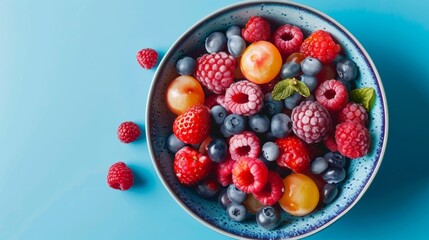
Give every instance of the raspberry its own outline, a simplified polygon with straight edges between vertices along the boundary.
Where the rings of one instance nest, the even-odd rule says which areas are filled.
[[[242,157],[236,161],[233,168],[232,172],[232,176],[233,182],[237,188],[246,193],[255,192],[261,191],[267,182],[268,178],[268,170],[265,164],[260,160],[256,158],[248,157]]]
[[[217,52],[219,53],[205,54],[197,59],[197,63],[195,76],[198,81],[202,83],[207,89],[216,94],[220,94],[224,93],[227,88],[233,83],[234,77],[233,77],[236,66],[236,61],[234,57],[224,52]]]
[[[301,45],[303,41],[303,34],[301,31],[301,29],[295,26],[287,24],[281,26],[274,32],[273,37],[273,41],[275,45],[283,56],[286,57],[295,52],[299,52]]]
[[[293,131],[296,135],[307,143],[316,143],[322,141],[328,134],[331,129],[332,123],[331,118],[329,113],[322,105],[317,102],[309,101],[302,101],[299,106],[294,108],[291,115]]]
[[[137,60],[140,65],[145,69],[151,69],[156,66],[158,59],[158,54],[155,50],[150,48],[140,50],[137,54]]]
[[[368,115],[364,107],[359,104],[351,102],[346,104],[347,105],[339,111],[338,115],[338,119],[339,123],[347,122],[349,121],[359,123],[365,126],[367,124],[368,120]]]
[[[130,143],[134,141],[139,137],[141,133],[140,129],[136,123],[129,121],[128,121],[120,124],[117,131],[117,135],[119,140],[124,143]]]
[[[277,172],[269,171],[268,175],[268,179],[267,182],[261,191],[255,192],[253,192],[253,196],[260,202],[264,205],[273,205],[278,202],[278,200],[282,197],[285,190],[284,187],[283,180]]]
[[[174,159],[174,170],[175,174],[179,181],[181,183],[187,186],[193,185],[202,180],[208,175],[211,169],[212,165],[212,161],[207,156],[200,153],[196,150],[188,146],[185,146],[176,153]]]
[[[304,40],[299,51],[303,54],[304,58],[310,56],[319,59],[323,63],[328,63],[332,61],[336,58],[338,54],[341,50],[341,46],[339,44],[335,43],[330,34],[330,33],[322,30],[318,30],[314,32],[308,37]]]
[[[356,158],[361,157],[367,154],[369,150],[370,146],[370,138],[369,131],[361,124],[353,122],[345,122],[337,125],[335,133],[335,139],[338,146],[338,152],[346,157],[352,158]]]
[[[175,120],[173,124],[173,131],[176,137],[183,142],[190,144],[199,144],[208,137],[210,129],[210,123],[211,119],[210,115],[209,110],[206,106],[202,105],[195,105],[182,114],[178,116]]]
[[[133,174],[130,168],[127,167],[125,163],[121,162],[118,162],[114,164],[109,168],[107,178],[107,182],[109,186],[115,189],[122,190],[128,190],[133,184]]]
[[[215,165],[214,171],[215,171],[216,178],[221,185],[225,187],[231,184],[232,182],[232,171],[235,161],[230,158],[227,158],[227,159],[220,163]]]
[[[310,162],[309,153],[305,144],[302,140],[295,136],[286,136],[288,137],[276,139],[276,143],[279,147],[280,151],[280,155],[276,160],[278,165],[282,167],[287,167],[293,171],[299,173],[304,173],[309,171],[310,166]]]
[[[333,130],[323,142],[327,149],[332,152],[336,152],[338,151],[338,147],[336,142],[335,139],[335,133]]]
[[[245,156],[246,157],[251,157],[256,158],[259,156],[260,150],[260,141],[258,137],[252,132],[248,131],[245,131],[240,134],[235,135],[230,138],[229,143],[229,150],[231,157],[233,160],[237,160],[241,157]]]
[[[262,17],[259,17],[255,16],[250,18],[246,24],[244,29],[242,29],[242,35],[244,39],[245,40],[251,43],[262,40],[269,41],[271,37],[271,34],[270,25],[268,21]]]
[[[329,111],[335,112],[341,109],[347,104],[348,100],[348,94],[346,86],[340,81],[332,79],[324,82],[316,89],[315,94],[316,100],[322,105]]]
[[[230,110],[233,113],[240,115],[248,116],[253,115],[260,111],[263,106],[263,100],[264,96],[262,91],[260,87],[253,83],[245,80],[233,83],[226,91],[225,96],[224,102],[225,100],[226,109]]]

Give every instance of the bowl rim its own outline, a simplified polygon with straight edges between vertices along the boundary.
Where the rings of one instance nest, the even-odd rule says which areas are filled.
[[[307,5],[287,0],[249,0],[231,4],[214,11],[196,22],[177,38],[168,50],[160,62],[158,66],[162,66],[169,58],[173,54],[172,50],[176,48],[180,42],[197,29],[206,21],[211,18],[239,7],[243,6],[259,4],[283,4],[304,9],[309,11],[331,22],[336,27],[345,33],[346,36],[353,40],[366,59],[374,73],[375,78],[380,91],[383,108],[384,120],[383,142],[377,163],[372,172],[368,180],[353,202],[341,212],[329,221],[321,226],[301,235],[292,237],[287,239],[297,239],[307,237],[325,229],[346,214],[349,210],[353,208],[366,192],[374,179],[381,165],[386,150],[388,138],[389,124],[388,106],[384,89],[379,73],[374,63],[364,47],[356,38],[352,33],[347,30],[344,26],[334,19],[326,14],[314,8]],[[173,190],[162,176],[161,172],[156,163],[153,148],[152,141],[147,141],[151,139],[150,132],[151,121],[149,116],[150,112],[151,99],[153,99],[155,81],[161,73],[162,68],[158,67],[152,79],[146,103],[146,115],[145,119],[146,131],[146,137],[151,160],[159,179],[172,197],[187,213],[204,225],[215,231],[225,235],[229,237],[241,239],[248,239],[226,231],[211,224],[205,221],[182,202]]]

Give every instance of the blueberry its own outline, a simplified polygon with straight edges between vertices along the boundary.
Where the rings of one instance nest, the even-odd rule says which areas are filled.
[[[214,32],[208,36],[205,41],[205,47],[208,53],[215,53],[220,51],[224,49],[226,45],[227,40],[225,35],[223,33],[219,32]]]
[[[283,108],[283,104],[282,101],[278,101],[273,99],[271,94],[270,92],[264,95],[264,105],[262,111],[266,114],[270,116],[272,116],[276,114],[281,112]]]
[[[194,73],[196,66],[196,62],[193,58],[186,56],[185,56],[176,63],[176,70],[178,74],[183,75],[191,75]]]
[[[322,64],[318,59],[311,57],[306,57],[301,63],[301,69],[303,73],[307,75],[314,76],[320,72],[322,68]]]
[[[245,206],[236,204],[233,203],[227,207],[227,212],[229,217],[233,220],[239,222],[243,221],[246,217],[246,213],[247,213]]]
[[[301,76],[301,82],[303,82],[309,89],[312,92],[316,89],[318,82],[317,78],[314,76],[304,74],[302,75]]]
[[[274,141],[276,138],[273,134],[271,130],[267,132],[266,132],[264,136],[266,141]]]
[[[234,203],[239,204],[243,202],[244,202],[247,197],[247,194],[243,192],[239,189],[233,184],[230,184],[227,190],[227,195],[230,200]]]
[[[225,209],[230,205],[232,204],[232,201],[228,198],[227,194],[227,190],[225,190],[221,192],[218,197],[218,202],[221,206],[224,210]]]
[[[252,116],[249,119],[249,125],[252,130],[257,133],[264,133],[268,131],[270,127],[270,121],[268,117],[264,115],[257,114]]]
[[[175,153],[185,146],[185,143],[181,141],[173,134],[172,134],[168,137],[167,142],[167,147],[170,152]]]
[[[256,220],[258,225],[263,228],[269,230],[275,229],[280,223],[281,219],[281,215],[279,210],[278,209],[271,206],[266,206],[262,208],[256,213]]]
[[[220,188],[213,189],[209,188],[206,181],[202,181],[204,182],[201,182],[197,185],[195,191],[196,189],[197,194],[198,194],[204,198],[211,198],[215,196],[218,193],[219,189]]]
[[[289,116],[283,113],[279,113],[275,115],[274,115],[271,120],[271,131],[274,136],[278,138],[280,138],[284,137],[289,134],[292,130],[292,122]]]
[[[244,117],[241,116],[236,114],[231,114],[227,116],[224,121],[225,130],[230,133],[234,134],[238,134],[244,131],[244,130],[246,126]]]
[[[322,173],[322,178],[328,183],[338,183],[344,180],[346,175],[344,168],[335,166],[330,166],[327,170]]]
[[[327,161],[322,157],[317,157],[311,164],[311,172],[314,174],[320,174],[325,171],[328,167],[329,166]]]
[[[215,105],[217,106],[212,107],[210,111],[211,118],[215,124],[219,125],[223,124],[224,120],[225,119],[227,115],[227,111],[224,107],[220,105]]]
[[[262,149],[262,153],[264,158],[269,161],[275,161],[278,157],[280,153],[280,151],[278,145],[273,142],[267,142],[263,145]]]
[[[240,36],[235,35],[228,38],[227,45],[229,53],[234,57],[238,57],[241,56],[242,53],[246,47],[246,43],[244,39]]]
[[[280,72],[280,76],[282,79],[291,78],[299,74],[301,70],[300,64],[297,63],[293,61],[292,61],[284,64],[283,65]]]
[[[228,154],[228,149],[226,141],[222,138],[215,138],[209,143],[207,148],[208,150],[208,155],[210,159],[214,162],[220,163],[226,159]]]
[[[357,74],[357,68],[354,62],[349,59],[346,58],[339,60],[336,66],[336,70],[338,75],[340,79],[346,81],[350,81],[356,78]]]
[[[226,129],[225,124],[223,124],[219,127],[221,128],[219,129],[221,134],[222,134],[223,137],[227,138],[233,135],[235,135],[227,130]]]
[[[336,166],[344,168],[346,164],[346,158],[340,154],[336,152],[329,152],[324,155],[324,159],[330,164],[328,165]]]
[[[285,107],[290,110],[291,110],[296,107],[301,99],[302,95],[300,95],[300,94],[296,92],[284,100]]]
[[[231,26],[227,29],[226,34],[226,36],[228,39],[232,37],[233,36],[241,36],[241,28],[237,26],[233,25],[235,26]]]
[[[323,197],[322,198],[323,203],[328,204],[332,202],[336,197],[338,194],[338,187],[334,184],[325,184],[322,190]]]

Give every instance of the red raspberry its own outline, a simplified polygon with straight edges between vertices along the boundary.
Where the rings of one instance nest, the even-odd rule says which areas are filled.
[[[227,158],[227,159],[218,164],[216,164],[214,169],[216,177],[219,183],[224,187],[230,185],[232,182],[232,171],[235,161],[230,158]]]
[[[354,122],[359,123],[365,126],[367,124],[368,120],[368,115],[364,107],[359,104],[351,102],[339,111],[338,115],[338,119],[339,123],[347,122],[350,121]]]
[[[303,54],[304,58],[310,56],[319,59],[323,63],[328,63],[332,61],[336,58],[338,54],[341,50],[341,46],[339,44],[335,43],[330,34],[330,33],[323,30],[318,30],[314,32],[308,37],[304,40],[299,51]]]
[[[245,131],[240,134],[235,135],[230,138],[229,143],[229,152],[233,160],[237,160],[241,157],[245,156],[246,157],[250,157],[257,158],[259,155],[261,147],[260,146],[260,141],[258,137],[252,132],[248,131]]]
[[[255,16],[250,18],[246,24],[244,29],[242,29],[242,35],[244,39],[245,40],[251,43],[262,40],[269,41],[271,37],[271,32],[270,25],[268,21],[262,17],[259,17]]]
[[[129,121],[128,121],[120,124],[117,131],[117,135],[119,140],[124,143],[130,143],[134,141],[140,136],[141,132],[139,127],[136,123]]]
[[[207,89],[216,94],[220,94],[224,93],[227,88],[233,83],[234,77],[233,77],[236,66],[236,61],[234,57],[224,52],[219,52],[217,53],[205,54],[197,59],[197,63],[195,76],[198,81],[202,83]]]
[[[176,153],[174,159],[174,170],[175,174],[179,181],[181,183],[187,186],[193,185],[202,180],[208,175],[210,171],[212,166],[212,162],[209,157],[188,146],[185,146]]]
[[[363,156],[367,154],[369,150],[370,146],[370,138],[369,131],[361,124],[353,122],[345,122],[340,124],[336,126],[335,136],[336,142],[338,146],[338,152],[346,157],[353,158],[358,158]]]
[[[130,168],[127,167],[125,163],[121,162],[117,162],[110,167],[108,171],[107,180],[108,185],[112,188],[120,190],[128,190],[133,184],[133,174]]]
[[[315,93],[316,100],[322,105],[329,111],[335,112],[341,109],[347,104],[348,100],[348,94],[346,86],[340,81],[332,79],[324,82],[317,87]]]
[[[236,114],[241,115],[248,116],[253,115],[260,111],[263,107],[263,103],[264,95],[261,89],[258,85],[253,83],[246,80],[233,83],[226,91],[224,100],[227,109]]]
[[[190,144],[199,144],[208,137],[210,129],[210,123],[211,119],[210,115],[209,110],[206,106],[202,105],[195,105],[187,110],[176,118],[173,124],[173,131],[176,137],[183,142]]]
[[[278,201],[283,195],[285,190],[283,182],[283,180],[277,172],[269,171],[268,175],[268,179],[267,182],[261,191],[255,192],[253,192],[253,196],[261,203],[264,205],[269,205],[271,206],[278,202]]]
[[[304,173],[309,171],[310,166],[310,162],[309,153],[305,144],[302,140],[295,136],[287,136],[287,137],[276,139],[276,143],[279,147],[280,151],[280,155],[276,160],[278,165],[282,167],[287,167],[293,171],[299,173]]]
[[[314,143],[321,142],[328,134],[332,127],[332,123],[331,118],[329,113],[322,105],[317,102],[309,101],[302,101],[299,106],[295,107],[292,111],[291,119],[292,121],[293,131],[296,135],[307,143]]]
[[[303,41],[303,34],[301,31],[301,29],[295,26],[288,24],[286,24],[281,26],[274,32],[273,37],[273,41],[275,45],[283,56],[286,57],[295,52],[299,52],[301,45]]]
[[[338,151],[338,147],[336,142],[335,139],[335,131],[332,131],[328,136],[323,142],[327,149],[332,152],[336,152]]]
[[[267,182],[268,178],[268,170],[265,164],[260,160],[256,158],[248,157],[242,157],[235,162],[232,172],[232,176],[233,182],[237,188],[246,193],[255,192],[261,191]]]
[[[140,65],[145,69],[151,69],[156,66],[158,59],[158,54],[155,50],[150,48],[140,50],[137,54],[137,60]]]

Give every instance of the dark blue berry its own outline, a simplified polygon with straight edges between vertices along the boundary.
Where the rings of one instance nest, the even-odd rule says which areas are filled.
[[[292,122],[289,116],[283,113],[279,113],[275,115],[274,115],[271,120],[271,131],[274,136],[278,138],[281,138],[287,136],[292,130]]]
[[[176,70],[179,75],[191,75],[194,73],[196,66],[196,62],[193,58],[186,56],[185,56],[176,63]]]
[[[339,60],[336,66],[336,70],[338,75],[340,79],[346,81],[350,81],[356,78],[357,72],[357,68],[354,62],[349,59],[346,58]]]
[[[346,164],[346,158],[342,155],[336,152],[329,152],[324,155],[324,159],[332,166],[336,166],[344,168]]]
[[[295,93],[288,97],[289,98],[284,99],[284,104],[287,109],[291,110],[297,106],[302,97],[303,96],[296,92]]]
[[[315,76],[307,75],[303,74],[305,75],[301,75],[301,82],[303,82],[309,89],[312,92],[316,89],[318,82],[317,78]]]
[[[280,76],[282,79],[291,78],[298,75],[300,73],[301,69],[300,64],[293,61],[292,61],[284,64],[283,65],[280,72]]]
[[[265,159],[269,161],[275,161],[278,157],[280,153],[280,151],[278,145],[273,142],[266,142],[262,147],[262,154]]]
[[[328,204],[332,202],[335,199],[338,194],[338,189],[337,185],[333,184],[325,184],[322,190],[322,202],[326,204]]]
[[[224,120],[225,119],[227,115],[227,111],[224,107],[220,105],[215,105],[217,106],[212,107],[210,111],[211,118],[215,124],[219,125],[223,124]]]
[[[231,114],[227,116],[224,121],[225,130],[230,133],[234,134],[238,134],[244,131],[244,130],[246,126],[246,122],[245,118],[239,115],[235,114]]]
[[[228,154],[228,149],[226,141],[222,138],[215,138],[209,143],[207,148],[208,150],[208,155],[210,159],[214,162],[220,163],[226,159]]]
[[[218,193],[219,189],[220,188],[212,189],[209,187],[208,186],[206,181],[202,181],[204,182],[200,182],[196,187],[196,190],[197,194],[198,194],[204,198],[211,198],[215,196]]]
[[[322,157],[317,157],[311,164],[311,172],[314,174],[320,174],[325,171],[328,167],[329,166],[327,161]]]
[[[322,173],[322,178],[328,183],[338,183],[344,180],[346,176],[346,172],[345,172],[344,168],[335,166],[330,166],[327,170]]]
[[[246,47],[246,43],[244,39],[240,36],[236,35],[229,37],[227,42],[227,46],[229,53],[234,57],[240,57]]]
[[[312,76],[314,76],[320,72],[322,68],[322,64],[318,59],[311,57],[306,57],[301,63],[301,70],[304,74]]]
[[[167,139],[167,147],[170,152],[175,153],[185,146],[185,143],[181,141],[173,134],[171,134]]]
[[[249,118],[249,125],[252,130],[257,133],[264,133],[268,131],[270,127],[270,120],[267,116],[258,114],[254,115]]]
[[[273,99],[271,93],[267,93],[264,97],[264,105],[262,111],[269,116],[272,116],[276,114],[281,112],[283,108],[283,104],[282,101],[278,101]]]
[[[239,204],[243,202],[244,202],[247,197],[247,194],[243,192],[239,189],[233,184],[232,184],[228,186],[227,192],[228,198],[234,203]]]
[[[237,222],[239,222],[243,221],[246,217],[247,212],[245,206],[233,203],[227,207],[227,212],[229,217],[233,220]]]
[[[233,36],[241,36],[241,28],[237,26],[233,25],[235,26],[231,26],[227,29],[226,34],[226,36],[228,39],[232,37]]]
[[[232,202],[227,195],[227,190],[225,190],[221,192],[218,197],[218,202],[224,210],[225,209],[230,205],[233,203]]]
[[[262,208],[256,213],[256,220],[258,225],[263,228],[269,230],[275,229],[280,223],[281,219],[281,215],[279,210],[278,209],[271,206],[266,206]]]
[[[225,124],[223,124],[219,127],[221,128],[219,129],[221,134],[222,134],[223,137],[227,138],[235,134],[231,133],[227,130],[226,129]]]
[[[216,53],[223,50],[225,48],[227,40],[226,36],[223,33],[219,32],[214,32],[208,36],[205,41],[205,47],[208,53]]]

